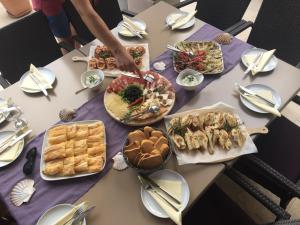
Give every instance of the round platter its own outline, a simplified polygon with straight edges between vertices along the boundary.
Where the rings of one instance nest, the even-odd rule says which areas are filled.
[[[116,106],[116,110],[111,110],[109,106],[111,102],[111,100],[109,100],[109,96],[113,94],[116,95],[116,93],[109,90],[113,86],[111,85],[117,86],[119,92],[118,93],[120,92],[128,86],[132,84],[134,85],[138,83],[141,85],[141,79],[132,77],[125,76],[121,76],[113,81],[108,87],[105,92],[104,97],[104,105],[106,110],[111,117],[120,122],[127,125],[134,126],[144,126],[152,124],[159,121],[163,119],[165,115],[169,114],[173,107],[175,102],[175,92],[170,81],[165,78],[157,73],[151,72],[151,74],[155,74],[156,78],[152,83],[147,82],[146,88],[144,85],[143,91],[143,93],[145,89],[149,89],[148,85],[152,85],[149,87],[153,90],[159,87],[167,87],[168,93],[169,96],[168,101],[170,104],[166,106],[159,106],[162,107],[160,108],[165,110],[164,112],[159,115],[155,117],[151,117],[146,119],[125,121],[116,115],[113,111],[117,111],[120,109]]]

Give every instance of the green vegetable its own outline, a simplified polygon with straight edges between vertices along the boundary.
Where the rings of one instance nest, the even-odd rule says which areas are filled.
[[[128,85],[120,94],[123,100],[124,101],[130,104],[143,96],[143,92],[141,88],[137,85]]]

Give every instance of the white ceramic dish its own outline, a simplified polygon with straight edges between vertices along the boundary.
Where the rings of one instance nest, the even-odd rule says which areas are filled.
[[[182,14],[189,15],[187,14],[189,13],[181,11],[183,12],[177,12],[169,14],[166,18],[166,25],[167,23],[170,27],[172,22],[172,17],[177,17],[177,18],[182,15],[184,15]],[[195,17],[192,18],[192,19],[182,26],[175,29],[183,30],[181,29],[186,29],[192,27],[195,23]]]
[[[157,179],[176,180],[181,181],[182,185],[182,206],[181,210],[185,209],[189,201],[190,193],[188,185],[185,179],[180,174],[176,172],[171,170],[166,169],[164,170],[160,170],[155,172],[149,176],[149,177],[153,179]],[[168,218],[168,216],[165,212],[156,202],[147,191],[146,192],[142,186],[141,189],[141,198],[144,205],[149,212],[158,217],[163,218]]]
[[[48,83],[52,85],[54,82],[56,78],[54,73],[50,70],[46,68],[42,67],[39,67],[37,68],[39,71],[44,77],[47,81]],[[24,92],[31,93],[36,93],[43,92],[40,90],[35,90],[24,88],[21,87],[21,88]],[[27,73],[24,73],[20,79],[20,87],[22,83],[26,76],[27,77],[29,73],[29,71],[25,72]]]
[[[259,55],[258,54],[267,52],[267,50],[258,48],[251,48],[253,49],[248,49],[243,52],[241,57],[242,63],[245,65],[243,66],[249,67],[249,63],[247,61],[245,57],[245,55],[253,55],[254,59],[255,58]],[[276,68],[276,67],[278,63],[278,59],[273,55],[266,65],[264,67],[262,71],[259,72],[268,72]]]
[[[0,117],[0,123],[4,122],[9,115],[10,113],[9,112],[5,112],[5,113],[2,114],[1,112]],[[5,104],[5,101],[7,103],[8,102],[4,99],[0,98],[0,105]],[[8,106],[6,103],[7,106],[8,108]]]
[[[15,144],[16,145],[20,143],[19,147],[18,148],[17,153],[14,160],[12,161],[0,161],[0,168],[8,165],[14,162],[19,156],[21,154],[24,147],[24,143],[25,143],[24,139],[21,139],[20,141]],[[15,132],[13,131],[2,131],[4,132],[0,132],[0,143],[8,138],[8,136],[12,135]],[[7,151],[9,151],[8,149]]]
[[[90,70],[85,72],[81,74],[81,83],[84,88],[89,87],[89,89],[94,90],[96,90],[100,88],[101,87],[104,80],[104,72],[103,74],[102,70],[96,69],[94,70]],[[93,85],[88,85],[86,82],[86,77],[92,75],[96,75],[98,78],[100,80]]]
[[[136,37],[136,35],[131,33],[126,30],[128,29],[122,26],[123,22],[122,20],[117,26],[118,33],[123,36],[128,37]],[[144,21],[137,18],[130,18],[131,21],[140,29],[144,31],[146,30],[146,23]]]
[[[39,219],[36,225],[52,225],[54,224],[66,214],[72,209],[76,206],[69,204],[59,204],[49,209],[45,212],[43,214]],[[86,219],[84,219],[82,225],[86,225]]]
[[[73,176],[50,176],[46,175],[42,172],[44,167],[45,167],[45,163],[43,159],[42,158],[44,154],[44,152],[47,146],[47,138],[49,129],[50,129],[56,126],[62,125],[63,124],[58,124],[54,126],[53,126],[46,131],[44,136],[42,148],[40,164],[40,176],[41,176],[43,180],[52,181],[69,179],[81,177],[88,176],[99,173],[104,169],[106,162],[106,153],[105,151],[104,158],[104,162],[102,170],[98,172],[90,173],[85,173],[77,174]],[[80,121],[67,123],[63,123],[66,125],[79,124],[89,124],[97,122],[101,122],[102,124],[102,121],[96,120],[88,120],[84,121]],[[106,135],[104,131],[104,143],[106,146]]]
[[[176,83],[181,86],[185,89],[189,91],[191,91],[195,90],[198,86],[199,85],[203,82],[204,78],[203,74],[199,73],[199,72],[192,69],[185,69],[179,73],[176,80]],[[183,83],[183,79],[189,75],[191,75],[195,77],[194,79],[197,79],[197,83],[196,83],[192,85],[187,85]]]
[[[246,87],[246,88],[254,92],[265,91],[269,91],[271,92],[273,97],[273,101],[275,104],[275,108],[278,110],[281,104],[281,98],[279,94],[273,89],[268,86],[261,84],[252,84],[247,86]],[[240,94],[240,99],[243,104],[248,108],[253,111],[260,113],[269,113],[259,108],[250,102],[241,95]]]

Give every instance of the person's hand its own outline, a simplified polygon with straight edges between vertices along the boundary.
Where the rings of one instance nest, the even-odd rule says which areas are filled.
[[[135,64],[133,59],[129,53],[126,50],[123,46],[121,46],[113,51],[113,53],[117,60],[119,70],[131,72],[140,76],[141,78],[142,76],[142,75],[140,71]]]

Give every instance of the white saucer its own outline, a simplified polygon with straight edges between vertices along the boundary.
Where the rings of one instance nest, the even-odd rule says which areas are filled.
[[[185,209],[189,201],[190,192],[189,189],[188,185],[184,178],[178,173],[174,171],[166,169],[164,170],[160,170],[155,172],[149,176],[150,178],[155,179],[177,180],[181,181],[182,185],[182,207],[181,211]],[[163,218],[167,218],[169,217],[165,212],[156,202],[147,191],[146,192],[142,186],[141,189],[141,198],[144,205],[149,212],[158,217]]]
[[[166,25],[167,23],[170,27],[172,25],[170,25],[171,23],[171,17],[178,15],[178,17],[181,15],[185,14],[188,15],[188,13],[186,12],[181,11],[183,12],[177,12],[169,14],[166,18]],[[192,27],[194,25],[196,20],[194,16],[190,21],[185,24],[184,25],[177,28],[175,29],[183,30],[181,29],[186,29]]]
[[[273,97],[273,101],[275,104],[275,108],[277,109],[280,107],[281,103],[281,98],[279,94],[273,89],[268,86],[261,84],[253,84],[246,86],[246,88],[253,91],[254,92],[265,91],[269,91],[271,92]],[[248,108],[253,111],[260,113],[269,113],[259,108],[250,102],[241,95],[240,94],[240,99],[243,104]]]
[[[132,32],[125,32],[126,30],[126,28],[122,26],[123,22],[122,20],[117,26],[118,33],[123,36],[128,37],[136,37],[136,35],[131,33]],[[137,18],[130,18],[131,21],[138,27],[142,30],[145,31],[146,29],[146,23],[144,21]]]
[[[42,67],[39,67],[37,68],[39,71],[44,77],[47,81],[48,83],[52,85],[54,83],[55,79],[56,78],[54,73],[50,70],[46,68]],[[41,90],[35,90],[24,88],[21,87],[21,88],[24,92],[31,93],[38,93],[43,91]],[[20,79],[20,85],[22,85],[23,79],[24,81],[25,77],[27,77],[30,71],[26,71],[28,72],[24,73]]]
[[[69,204],[59,204],[47,210],[39,219],[37,223],[37,225],[52,225],[54,224],[73,208],[76,206]],[[86,221],[84,218],[82,225],[86,225]]]

